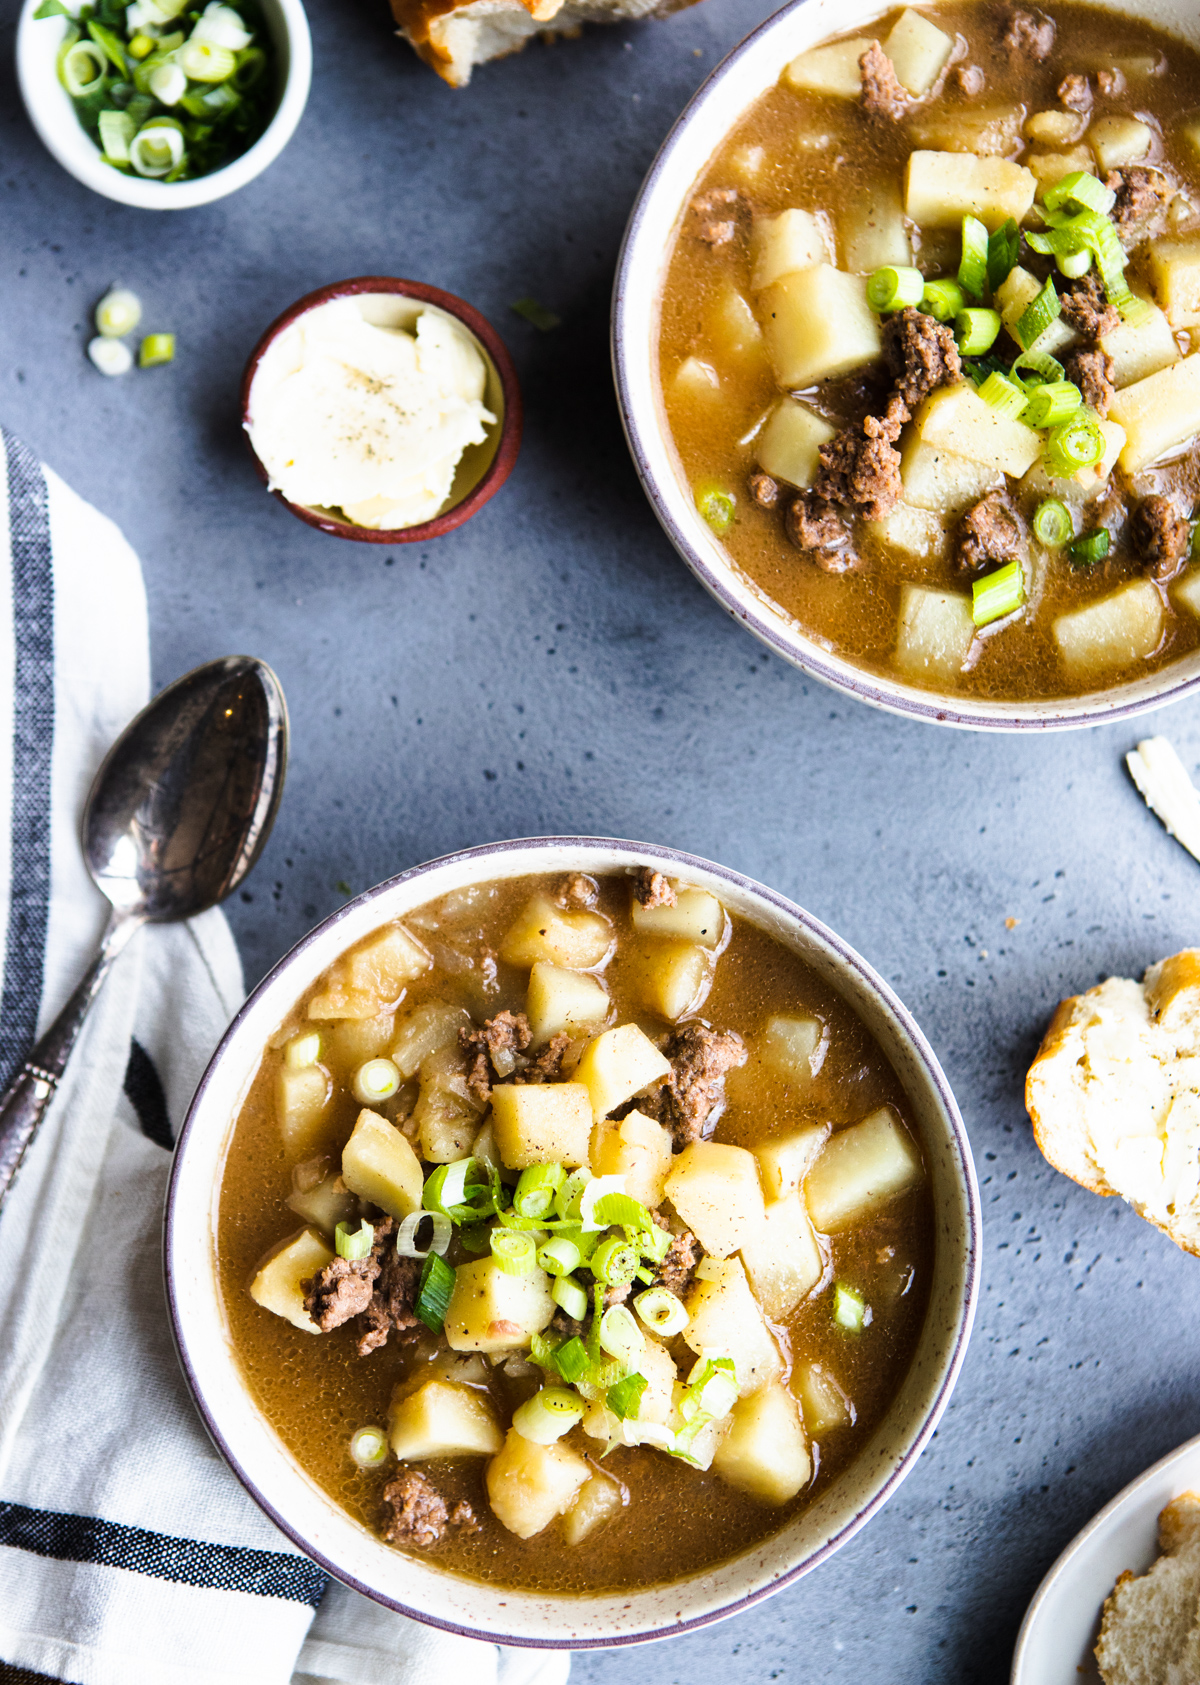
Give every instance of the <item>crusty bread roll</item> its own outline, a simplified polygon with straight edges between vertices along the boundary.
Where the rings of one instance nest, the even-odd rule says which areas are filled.
[[[1144,1576],[1122,1573],[1105,1604],[1095,1655],[1105,1685],[1195,1685],[1200,1678],[1200,1496],[1189,1491],[1169,1503],[1159,1516],[1159,1549],[1163,1553]]]
[[[551,36],[577,34],[582,24],[596,22],[613,23],[664,15],[692,4],[696,0],[391,0],[391,7],[401,35],[408,40],[420,57],[454,87],[467,86],[474,66],[521,49],[536,34]]]
[[[1141,984],[1116,977],[1059,1005],[1026,1080],[1025,1099],[1039,1148],[1051,1164],[1097,1194],[1121,1196],[1184,1249],[1200,1257],[1200,950],[1188,949],[1149,968]]]

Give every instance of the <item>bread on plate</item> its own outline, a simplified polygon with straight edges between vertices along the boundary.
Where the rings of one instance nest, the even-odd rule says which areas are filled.
[[[1101,1627],[1095,1653],[1104,1685],[1196,1685],[1200,1677],[1200,1495],[1188,1492],[1170,1502],[1159,1515],[1159,1558],[1145,1575],[1122,1574],[1104,1604]]]

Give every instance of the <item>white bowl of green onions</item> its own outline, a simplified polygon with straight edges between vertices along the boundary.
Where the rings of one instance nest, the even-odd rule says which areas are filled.
[[[79,182],[108,198],[144,209],[184,209],[212,202],[252,181],[277,157],[293,133],[303,111],[311,80],[311,40],[301,0],[44,0],[25,0],[17,31],[17,74],[29,118],[49,151]]]

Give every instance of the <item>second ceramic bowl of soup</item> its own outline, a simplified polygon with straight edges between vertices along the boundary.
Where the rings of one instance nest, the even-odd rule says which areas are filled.
[[[547,838],[473,849],[412,870],[351,902],[303,941],[258,987],[225,1036],[195,1097],[179,1143],[168,1203],[166,1265],[171,1317],[184,1370],[209,1431],[249,1492],[297,1544],[342,1581],[395,1609],[449,1630],[517,1645],[574,1648],[615,1645],[683,1632],[743,1608],[815,1567],[867,1522],[910,1470],[940,1418],[963,1360],[978,1291],[979,1199],[965,1131],[943,1074],[922,1034],[882,980],[838,938],[787,900],[731,871],[671,850],[597,839]],[[406,1554],[381,1542],[370,1513],[358,1518],[328,1495],[337,1478],[298,1457],[295,1427],[273,1426],[238,1364],[250,1324],[227,1301],[255,1262],[217,1259],[223,1202],[240,1198],[230,1179],[247,1156],[238,1116],[271,1079],[281,1032],[334,962],[388,922],[409,919],[437,954],[444,945],[437,919],[419,911],[452,895],[461,915],[477,886],[497,886],[495,905],[529,894],[525,881],[581,873],[620,883],[643,866],[717,897],[740,930],[787,961],[782,972],[768,963],[752,993],[764,1012],[787,986],[784,971],[797,965],[865,1030],[923,1151],[932,1227],[923,1251],[928,1299],[910,1357],[851,1462],[772,1530],[750,1529],[750,1547],[722,1560],[719,1547],[694,1572],[677,1563],[671,1584],[621,1584],[572,1595],[539,1586],[536,1575],[493,1565],[474,1577],[465,1546],[447,1556]],[[528,1541],[549,1551],[546,1580],[562,1579],[553,1559],[567,1547],[553,1535]],[[316,1410],[344,1451],[339,1412],[325,1401]],[[311,1337],[282,1328],[304,1361]],[[260,1316],[268,1342],[277,1324],[264,1310]],[[235,1207],[232,1234],[245,1228],[245,1212]],[[259,1217],[251,1250],[267,1235]]]
[[[673,434],[659,371],[660,345],[669,340],[674,361],[686,351],[687,324],[720,306],[713,277],[707,295],[697,276],[673,295],[667,282],[677,241],[697,232],[692,204],[712,160],[733,139],[745,154],[756,144],[766,153],[765,185],[757,199],[777,212],[780,200],[824,211],[827,232],[865,195],[866,158],[840,158],[822,179],[840,190],[810,205],[812,186],[789,198],[783,184],[812,174],[811,160],[850,146],[874,147],[873,124],[885,123],[889,149],[897,125],[865,114],[832,75],[828,93],[762,106],[791,60],[834,37],[887,35],[900,11],[865,0],[796,0],[758,27],[712,74],[677,121],[646,179],[628,224],[614,290],[612,332],[615,378],[628,442],[644,488],[665,531],[692,571],[728,612],[772,649],[823,682],[879,707],[921,719],[975,729],[1036,730],[1079,726],[1132,715],[1192,692],[1200,683],[1195,609],[1173,603],[1180,579],[1162,589],[1129,568],[1114,572],[1106,590],[1132,580],[1163,600],[1161,651],[1171,635],[1181,655],[1141,674],[1131,659],[1113,683],[1102,670],[1065,684],[1060,673],[1040,692],[1035,660],[1023,649],[1012,681],[939,688],[935,678],[918,686],[882,656],[859,663],[847,651],[897,613],[890,601],[898,582],[882,573],[855,576],[852,637],[810,629],[782,606],[769,588],[772,568],[782,597],[788,595],[786,579],[817,564],[787,543],[781,518],[771,554],[753,579],[697,510],[698,495]],[[1022,67],[1057,78],[1071,68],[1062,52],[1042,66],[1007,54],[1001,42],[1011,8],[979,2],[947,8],[941,19],[948,32],[968,31],[972,49],[962,63],[978,59],[986,79],[982,93],[954,95],[949,115],[986,103],[1018,107],[1012,145],[983,147],[990,154],[1023,147]],[[1140,49],[1147,64],[1164,65],[1163,37],[1148,44],[1136,21],[1153,23],[1200,48],[1200,17],[1184,0],[1127,0],[1101,8],[1079,69],[1095,72],[1110,44],[1115,61]],[[894,553],[896,576],[967,595],[969,621],[970,588],[910,554]],[[1156,102],[1178,100],[1179,110],[1200,100],[1200,72],[1194,90],[1162,80]],[[1140,107],[1136,87],[1117,76],[1115,105]],[[1149,112],[1157,126],[1148,162],[1162,161],[1165,119]],[[752,452],[733,490],[746,505]],[[754,428],[763,404],[741,415],[737,434]],[[706,214],[711,223],[738,213],[715,203]],[[822,112],[841,136],[821,143]],[[1159,489],[1152,473],[1139,482],[1137,496]],[[1114,18],[1113,41],[1105,43],[1103,13]],[[952,149],[963,142],[944,138],[924,143]],[[703,361],[706,341],[695,334],[696,357]],[[735,338],[740,323],[731,314],[724,326]],[[1085,120],[1061,113],[1083,133]],[[1045,102],[1061,110],[1052,86]],[[824,575],[831,589],[847,578]],[[1063,40],[1081,37],[1074,24]]]

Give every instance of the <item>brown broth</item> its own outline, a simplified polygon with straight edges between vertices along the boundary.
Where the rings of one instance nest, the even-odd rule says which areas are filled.
[[[746,240],[712,248],[694,236],[687,212],[675,236],[661,303],[658,360],[663,402],[683,478],[692,486],[711,480],[736,491],[737,515],[724,541],[732,560],[754,585],[815,638],[858,666],[918,685],[923,681],[898,668],[893,658],[901,588],[905,581],[969,591],[969,581],[950,557],[923,560],[883,543],[856,523],[861,568],[840,574],[826,573],[787,542],[780,512],[757,507],[745,487],[756,458],[746,437],[779,394],[765,358],[723,356],[710,325],[718,300],[730,283],[752,299]],[[987,85],[974,101],[950,94],[917,106],[918,113],[1020,103],[1030,112],[1060,109],[1055,87],[1070,70],[1097,65],[1097,54],[1161,54],[1162,73],[1132,80],[1123,94],[1096,97],[1094,116],[1134,111],[1162,133],[1161,150],[1146,161],[1166,163],[1200,206],[1200,157],[1181,133],[1184,118],[1195,122],[1200,104],[1200,54],[1166,32],[1088,6],[1066,3],[1049,8],[1058,28],[1055,48],[1043,65],[1007,55],[999,44],[1009,7],[978,1],[921,8],[946,33],[962,35],[969,45],[966,61],[983,67]],[[913,142],[903,122],[869,121],[855,101],[794,91],[781,83],[764,94],[721,144],[688,198],[732,184],[746,189],[733,157],[741,146],[763,146],[767,165],[748,193],[755,214],[773,215],[788,207],[837,213],[883,182],[899,184]],[[929,686],[987,700],[1054,698],[1132,680],[1172,663],[1200,645],[1200,620],[1159,587],[1166,612],[1162,639],[1153,654],[1128,666],[1102,668],[1085,682],[1063,666],[1051,630],[1056,615],[1107,594],[1142,570],[1118,533],[1124,511],[1102,508],[1078,528],[1107,524],[1115,531],[1109,559],[1090,568],[1073,567],[1061,552],[1040,552],[1040,598],[1033,613],[976,644],[972,669]],[[1117,468],[1109,479],[1122,504],[1153,493],[1170,494],[1186,514],[1200,502],[1200,449],[1194,443],[1180,459],[1127,477]],[[854,376],[805,391],[804,401],[836,426],[858,419],[865,406],[863,381]],[[686,397],[671,388],[674,374],[689,355],[702,356],[721,376],[721,399]],[[913,259],[929,276],[956,272],[958,246],[948,264],[934,261],[936,234]],[[1025,251],[1020,261],[1042,278],[1053,265]],[[1031,153],[1056,149],[1024,142],[1008,156],[1025,163]],[[866,31],[885,37],[899,8]],[[1027,520],[1040,499],[1023,494],[1018,501]],[[1128,273],[1136,287],[1142,270],[1136,257]],[[1194,216],[1182,232],[1196,233]]]
[[[833,1238],[834,1273],[861,1288],[873,1308],[873,1321],[858,1337],[832,1323],[829,1289],[822,1289],[780,1329],[786,1354],[824,1363],[836,1374],[858,1411],[855,1425],[831,1431],[815,1448],[816,1474],[810,1487],[782,1509],[766,1509],[720,1480],[649,1449],[618,1448],[603,1465],[627,1487],[630,1500],[619,1516],[571,1550],[554,1526],[528,1541],[518,1540],[495,1519],[486,1503],[482,1458],[431,1462],[426,1469],[446,1499],[468,1498],[483,1526],[473,1537],[450,1535],[431,1554],[440,1566],[479,1580],[555,1593],[594,1593],[664,1582],[702,1570],[747,1549],[783,1525],[847,1467],[885,1414],[909,1366],[925,1316],[933,1258],[933,1223],[927,1187],[892,1203],[868,1224]],[[233,1344],[249,1390],[276,1431],[315,1482],[368,1529],[378,1530],[382,1489],[397,1467],[361,1472],[348,1455],[348,1438],[358,1426],[385,1423],[392,1387],[428,1358],[395,1341],[360,1360],[349,1326],[313,1338],[251,1301],[246,1287],[264,1253],[297,1229],[299,1219],[285,1205],[293,1180],[274,1113],[273,1086],[281,1055],[269,1049],[234,1129],[221,1184],[217,1239],[219,1278]],[[798,958],[753,925],[736,919],[703,1013],[708,1022],[740,1031],[752,1049],[749,1061],[728,1077],[728,1103],[716,1139],[744,1145],[814,1120],[847,1126],[886,1102],[914,1129],[906,1098],[892,1069],[856,1015]],[[467,912],[440,917],[437,903],[406,922],[441,962],[404,996],[403,1011],[430,999],[461,1003],[478,1019],[523,1004],[527,974],[500,966],[494,993],[483,994],[477,960],[482,947],[495,948],[530,893],[556,889],[558,880],[528,879],[485,886]],[[829,1046],[821,1071],[801,1092],[753,1054],[753,1041],[769,1013],[797,1010],[815,1012],[828,1026]],[[619,951],[605,972],[620,1023],[636,1019],[654,1034],[666,1028],[639,1009],[623,980],[638,942],[630,923],[628,879],[600,879],[600,909],[613,920]],[[357,1062],[322,1052],[337,1085],[330,1117],[318,1150],[338,1158],[359,1109],[344,1085]],[[532,1389],[528,1382],[510,1383],[497,1367],[490,1383],[503,1421]],[[595,1460],[599,1447],[575,1428],[566,1442]],[[303,1001],[285,1030],[306,1024]],[[679,1340],[676,1357],[694,1359]]]

